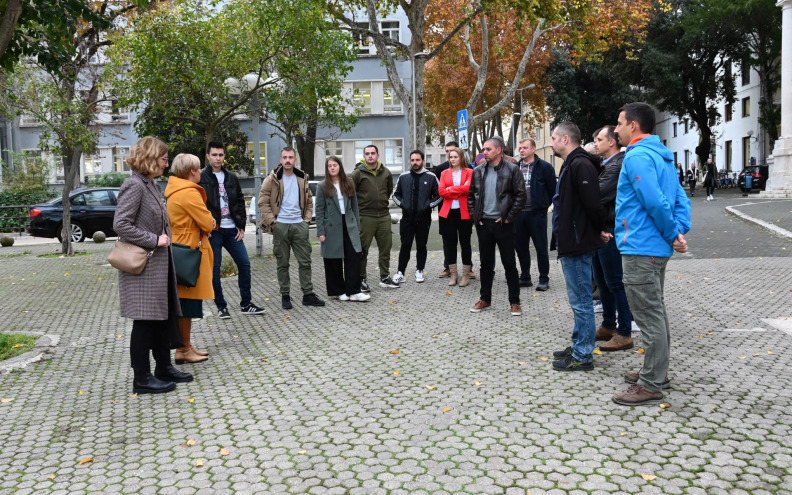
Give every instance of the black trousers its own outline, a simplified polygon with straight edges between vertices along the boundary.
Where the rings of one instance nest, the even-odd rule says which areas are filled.
[[[442,229],[443,235],[444,258],[447,264],[457,264],[457,244],[461,247],[463,265],[472,265],[472,250],[471,246],[472,226],[472,219],[462,220],[460,209],[450,209],[447,218],[440,217],[439,221],[444,224]]]
[[[410,258],[410,254],[414,239],[416,243],[416,266],[417,270],[424,270],[427,257],[427,245],[431,223],[431,215],[430,211],[427,215],[416,218],[408,218],[402,217],[400,224],[400,237],[401,243],[398,266],[398,271],[404,273]]]
[[[539,281],[545,283],[549,282],[549,255],[547,233],[547,211],[522,211],[515,225],[515,247],[521,268],[520,279],[531,280],[530,268],[531,260],[529,244],[532,239],[536,252],[539,275]]]
[[[170,364],[170,330],[169,325],[173,323],[169,320],[134,320],[130,340],[130,351],[131,365],[135,373],[150,373],[149,349],[153,356],[157,367],[161,368]]]
[[[495,260],[495,249],[498,248],[507,279],[509,304],[520,304],[519,279],[516,263],[514,245],[514,230],[513,225],[493,220],[484,219],[481,224],[476,225],[482,268],[480,275],[481,282],[480,295],[481,300],[492,303],[492,288],[495,272],[484,268],[494,266]]]
[[[345,221],[345,215],[342,215],[342,221],[344,252],[344,258],[324,258],[326,285],[328,296],[338,296],[344,294],[349,296],[360,293],[360,286],[361,282],[360,271],[360,266],[362,253],[355,251],[349,236]]]

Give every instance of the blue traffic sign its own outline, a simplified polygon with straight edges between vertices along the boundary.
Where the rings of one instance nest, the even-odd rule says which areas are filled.
[[[466,109],[457,112],[458,128],[458,130],[462,130],[467,129],[468,125],[468,114]]]

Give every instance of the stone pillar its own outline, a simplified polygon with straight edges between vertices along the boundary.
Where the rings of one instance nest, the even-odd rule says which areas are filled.
[[[769,178],[766,189],[760,196],[764,198],[792,198],[792,0],[780,0],[776,5],[782,8],[782,35],[781,58],[781,137],[775,142],[772,164],[769,169]]]

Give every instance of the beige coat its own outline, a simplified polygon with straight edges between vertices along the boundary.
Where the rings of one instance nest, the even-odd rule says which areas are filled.
[[[261,187],[258,205],[261,215],[261,222],[260,226],[263,232],[272,234],[272,230],[276,222],[284,192],[282,180],[283,170],[281,165],[270,173],[265,179]],[[299,195],[299,205],[302,212],[303,219],[306,223],[310,222],[313,216],[313,201],[307,174],[300,170],[295,168],[294,172],[298,179]]]
[[[197,184],[171,175],[165,190],[165,196],[167,200],[167,209],[171,224],[172,242],[187,245],[194,249],[200,244],[201,254],[200,273],[195,287],[178,286],[179,298],[205,300],[215,299],[212,282],[213,276],[213,253],[208,236],[213,230],[213,217],[205,205],[206,194],[203,188]]]

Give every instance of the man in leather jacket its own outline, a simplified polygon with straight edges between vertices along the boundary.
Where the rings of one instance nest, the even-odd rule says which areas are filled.
[[[607,352],[631,349],[634,344],[631,335],[632,317],[624,286],[621,254],[616,246],[616,239],[611,237],[607,244],[596,251],[593,260],[593,275],[599,289],[603,310],[603,321],[596,331],[596,340],[608,342],[600,345],[600,350]],[[605,232],[613,235],[615,216],[616,192],[622,163],[625,153],[620,151],[617,135],[615,133],[615,126],[607,125],[594,133],[595,151],[603,160],[599,178],[600,201],[606,216]]]
[[[491,306],[492,287],[494,276],[495,248],[499,249],[503,266],[506,273],[511,314],[517,316],[522,314],[520,302],[519,275],[517,271],[514,246],[515,238],[513,225],[521,213],[526,197],[524,178],[518,166],[503,159],[503,150],[506,146],[501,138],[496,136],[484,142],[482,153],[487,162],[475,168],[467,201],[470,214],[477,231],[482,268],[480,276],[481,281],[480,300],[471,308],[471,312],[477,313]]]

